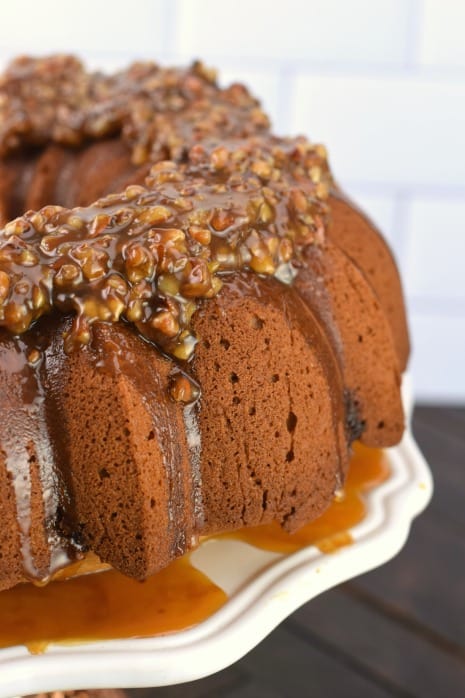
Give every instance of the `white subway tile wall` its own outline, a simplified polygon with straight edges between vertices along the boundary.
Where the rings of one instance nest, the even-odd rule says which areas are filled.
[[[3,5],[0,14],[0,64],[19,53],[77,52],[96,68],[113,69],[139,57],[182,63],[198,56],[220,68],[222,82],[245,81],[262,100],[280,134],[300,132],[327,144],[336,178],[380,226],[394,249],[403,273],[410,312],[414,350],[411,364],[418,401],[465,402],[465,41],[465,0],[452,0],[258,0],[133,0],[129,3],[100,0],[17,0]]]
[[[456,148],[461,138],[465,139],[465,80],[462,85],[440,79],[431,80],[408,75],[396,76],[345,77],[299,73],[295,77],[295,99],[290,124],[291,131],[310,133],[313,139],[321,139],[329,145],[333,167],[342,181],[364,181],[379,185],[406,187],[413,185],[433,186],[437,183],[458,186],[465,183],[465,159],[456,158]]]
[[[465,17],[465,3],[461,0],[424,0],[423,15],[423,25],[419,45],[419,62],[424,65],[433,67],[439,66],[464,68],[465,62],[465,43],[464,39]]]
[[[351,0],[347,3],[342,0],[287,0],[283,2],[271,2],[267,0],[236,0],[232,3],[215,0],[179,0],[179,19],[175,48],[177,53],[188,56],[204,45],[206,58],[237,57],[238,52],[246,62],[253,60],[291,63],[297,68],[313,62],[335,64],[342,62],[352,64],[363,62],[374,65],[403,65],[409,14],[404,11],[404,0]]]

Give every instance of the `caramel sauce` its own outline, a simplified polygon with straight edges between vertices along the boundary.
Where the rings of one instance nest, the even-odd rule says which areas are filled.
[[[51,642],[67,643],[151,636],[183,630],[195,625],[209,617],[227,601],[227,595],[202,573],[193,567],[187,554],[145,582],[134,581],[103,565],[95,556],[89,556],[56,574],[53,581],[40,588],[30,584],[23,584],[0,594],[0,648],[23,644],[33,653],[43,652]],[[327,554],[353,542],[349,529],[364,518],[365,512],[363,493],[384,481],[389,476],[389,464],[383,452],[356,445],[344,490],[321,517],[293,534],[286,533],[276,525],[263,526],[223,535],[244,541],[256,547],[283,553],[291,553],[308,545],[314,545]]]
[[[146,637],[186,629],[197,624],[214,613],[227,599],[226,594],[202,573],[194,568],[187,557],[178,560],[145,582],[137,582],[113,570],[54,582],[40,588],[25,583],[0,594],[0,648],[22,644],[34,653],[42,652],[51,641],[63,643],[104,640],[119,638]]]

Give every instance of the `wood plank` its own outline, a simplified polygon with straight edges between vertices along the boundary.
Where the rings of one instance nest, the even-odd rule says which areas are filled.
[[[433,499],[430,506],[442,519],[444,523],[448,523],[465,529],[465,508],[463,504],[465,497],[465,443],[455,437],[451,437],[418,420],[415,424],[414,432],[421,449],[432,470],[435,488]],[[423,516],[428,516],[429,510]]]
[[[460,646],[465,646],[465,584],[464,580],[465,550],[465,538],[454,530],[438,525],[432,516],[427,513],[414,522],[412,534],[406,546],[399,555],[387,564],[349,583],[352,587],[363,590],[379,601],[387,603],[424,626],[431,631],[443,636],[445,640]]]
[[[413,421],[419,420],[442,432],[444,435],[455,436],[465,441],[465,407],[443,407],[432,406],[428,407],[418,406],[414,410]]]
[[[277,629],[239,663],[241,671],[257,685],[263,687],[262,695],[267,696],[266,691],[274,692],[285,698],[297,698],[311,696],[315,698],[326,698],[334,696],[344,696],[344,698],[383,698],[406,695],[401,693],[393,693],[390,688],[377,682],[374,677],[361,675],[349,664],[344,663],[332,653],[295,635],[283,624]],[[241,696],[239,691],[236,696]]]
[[[265,686],[261,683],[253,680],[248,680],[243,684],[231,690],[227,690],[221,694],[221,698],[283,698],[283,694],[278,692],[269,686],[270,685]],[[218,698],[218,694],[210,694],[204,698]]]
[[[314,599],[296,612],[285,624],[288,629],[299,628],[310,642],[321,641],[352,662],[355,670],[378,675],[380,679],[417,698],[428,696],[461,696],[465,683],[465,651],[463,659],[455,656],[415,631],[398,622],[397,618],[385,613],[348,594],[342,587]]]

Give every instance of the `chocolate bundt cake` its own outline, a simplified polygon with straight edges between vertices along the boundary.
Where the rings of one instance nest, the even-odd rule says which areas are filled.
[[[200,535],[276,521],[291,532],[323,512],[344,480],[352,441],[359,439],[368,446],[387,447],[400,441],[404,426],[399,384],[410,351],[399,275],[386,242],[368,219],[344,196],[331,177],[324,148],[301,138],[274,137],[257,101],[239,84],[221,90],[211,72],[197,62],[185,71],[139,63],[113,76],[86,72],[75,58],[58,56],[44,59],[21,58],[12,63],[0,81],[0,543],[0,590],[26,580],[44,580],[88,549],[125,574],[144,579],[194,546]]]

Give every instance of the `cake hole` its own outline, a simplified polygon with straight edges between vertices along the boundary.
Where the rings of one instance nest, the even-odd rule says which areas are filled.
[[[290,411],[287,418],[286,425],[288,432],[292,434],[295,430],[297,422],[297,416],[291,411]]]
[[[230,347],[230,342],[226,339],[222,338],[220,341],[220,343],[224,348],[227,351]]]
[[[230,381],[234,384],[239,382],[239,378],[237,374],[234,372],[233,371],[230,375]]]
[[[249,416],[254,416],[256,413],[256,408],[253,406],[249,408],[248,412]]]
[[[264,325],[264,321],[260,318],[258,316],[254,315],[252,319],[252,327],[256,329],[262,329]]]
[[[280,438],[280,433],[279,431],[275,431],[275,435],[274,433],[275,438]]]
[[[153,430],[151,430],[148,435],[147,438],[148,441],[153,440],[155,438],[155,434]]]
[[[383,429],[385,425],[384,421],[380,421],[379,423],[378,421],[377,428],[379,429]]]
[[[204,340],[203,341],[203,345],[206,349],[210,349],[211,345],[209,341],[206,339]]]
[[[274,383],[278,382],[279,380],[279,375],[277,374],[273,374],[271,378],[271,382]]]
[[[241,401],[239,397],[235,396],[234,396],[232,400],[233,404],[236,405],[240,404]]]
[[[110,475],[106,468],[101,468],[99,471],[99,475],[101,479],[110,478]]]
[[[152,510],[155,506],[155,500],[156,499],[152,498],[150,500],[150,507]]]
[[[364,336],[360,335],[358,337],[358,342],[361,343],[363,342],[363,337]]]
[[[295,457],[294,452],[292,449],[288,451],[286,455],[286,459],[285,459],[288,463],[293,461]]]

